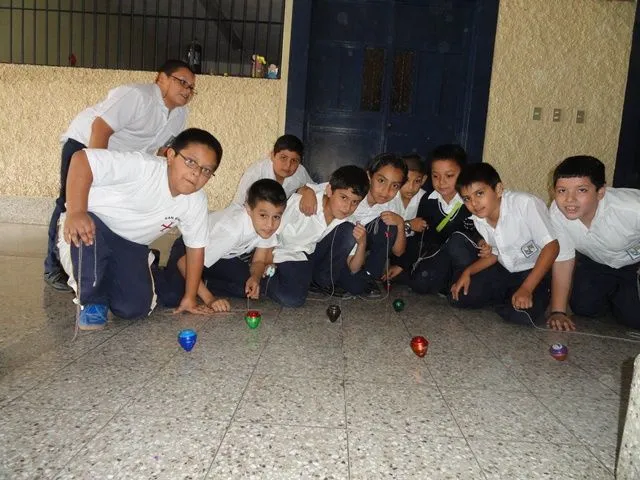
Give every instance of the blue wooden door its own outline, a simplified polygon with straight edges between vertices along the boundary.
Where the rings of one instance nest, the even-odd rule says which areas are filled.
[[[324,180],[338,166],[349,164],[365,165],[376,154],[386,150],[401,153],[416,152],[425,155],[438,144],[456,142],[466,145],[469,132],[473,101],[485,116],[493,38],[488,42],[477,41],[477,33],[484,8],[482,0],[318,0],[313,3],[306,84],[307,88],[304,127],[308,169],[317,180]],[[484,46],[489,64],[479,68],[476,61],[479,45]],[[474,95],[474,89],[480,80],[484,83],[481,95]],[[475,70],[482,70],[482,74],[473,83]],[[490,19],[495,34],[495,12]],[[484,118],[480,124],[484,135]]]

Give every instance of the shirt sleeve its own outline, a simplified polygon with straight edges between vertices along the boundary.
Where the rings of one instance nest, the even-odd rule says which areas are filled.
[[[314,180],[311,178],[306,169],[303,165],[300,165],[298,169],[299,170],[301,175],[300,182],[303,185],[309,184],[313,184]]]
[[[243,205],[245,203],[248,190],[254,182],[258,180],[259,175],[257,174],[258,166],[254,164],[247,169],[242,176],[238,185],[233,201],[234,204]]]
[[[135,119],[144,109],[144,101],[143,94],[133,86],[122,86],[113,90],[105,101],[100,104],[96,111],[97,115],[103,119],[111,128],[115,132],[123,129]]]
[[[206,247],[208,236],[208,210],[207,198],[203,191],[199,191],[189,195],[190,200],[188,210],[183,221],[180,222],[179,229],[181,231],[185,245],[190,248],[201,248]]]
[[[119,152],[101,149],[85,149],[93,177],[92,186],[99,186],[114,185],[134,182],[143,177],[140,171],[153,165],[147,163],[144,155],[139,152]]]
[[[560,250],[556,261],[566,261],[575,258],[575,245],[562,223],[562,214],[554,200],[549,209],[549,214],[554,231],[559,242]]]
[[[547,207],[541,199],[532,196],[528,198],[524,205],[523,218],[526,219],[530,232],[534,241],[541,249],[549,243],[556,240],[557,236],[551,222]]]

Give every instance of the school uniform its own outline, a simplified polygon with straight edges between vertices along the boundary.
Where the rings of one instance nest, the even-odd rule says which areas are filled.
[[[114,131],[109,140],[107,149],[118,151],[139,151],[155,154],[160,147],[184,130],[188,111],[186,107],[178,107],[169,111],[164,102],[161,91],[157,84],[133,84],[118,87],[109,91],[106,100],[84,110],[76,116],[65,133],[61,137],[62,148],[60,178],[60,190],[50,222],[48,234],[48,252],[45,261],[45,274],[59,270],[59,259],[55,248],[56,230],[60,213],[65,212],[66,192],[66,181],[71,158],[74,153],[85,148],[89,143],[92,124],[97,117],[101,117]]]
[[[134,318],[150,314],[157,302],[150,266],[148,245],[174,227],[178,227],[182,233],[186,245],[192,248],[206,247],[207,235],[207,198],[203,191],[173,197],[169,189],[166,159],[139,152],[114,152],[106,150],[87,149],[86,153],[94,179],[88,195],[88,211],[97,226],[94,245],[77,247],[66,243],[61,231],[58,240],[58,244],[64,269],[69,276],[69,283],[75,290],[80,304],[107,304],[113,313],[122,318]],[[61,216],[61,226],[65,220]]]
[[[347,257],[355,253],[355,239],[353,235],[353,224],[346,219],[333,219],[328,225],[325,219],[323,206],[324,190],[316,193],[318,205],[317,212],[309,217],[300,212],[300,201],[302,197],[295,193],[288,201],[278,234],[279,245],[274,249],[274,262],[277,266],[275,275],[262,281],[261,291],[274,301],[288,307],[298,307],[305,303],[311,281],[322,287],[330,289],[347,267]]]
[[[485,219],[472,215],[473,222],[478,232],[492,248],[492,253],[498,257],[498,263],[472,276],[468,295],[460,292],[458,301],[453,301],[453,305],[462,308],[479,308],[492,305],[502,318],[510,322],[530,325],[529,317],[523,312],[517,311],[513,308],[511,301],[512,296],[531,272],[543,248],[549,243],[558,238],[550,220],[546,206],[542,200],[528,193],[504,190],[501,200],[499,219],[494,228]],[[526,311],[534,322],[539,321],[543,317],[550,298],[550,275],[548,273],[533,292],[533,307]]]
[[[640,190],[623,188],[607,188],[604,197],[600,200],[594,217],[588,229],[580,219],[568,220],[560,210],[554,200],[549,209],[552,222],[558,233],[561,250],[557,261],[568,260],[575,257],[576,263],[570,300],[571,309],[575,314],[583,316],[601,316],[611,307],[616,318],[626,325],[635,328],[640,328],[639,270],[640,266]]]
[[[203,273],[203,280],[210,291],[217,295],[245,298],[245,284],[250,275],[250,266],[252,259],[252,254],[256,248],[273,248],[278,244],[277,235],[264,239],[257,234],[249,214],[244,206],[233,204],[225,209],[208,213],[208,231]],[[156,273],[159,301],[168,308],[177,306],[184,295],[185,281],[177,266],[177,261],[187,253],[182,236],[173,243],[166,267]]]
[[[261,179],[269,179],[276,180],[272,160],[268,157],[249,166],[242,176],[232,203],[241,205],[245,204],[247,192],[253,183]],[[308,183],[313,182],[304,166],[300,164],[293,175],[284,179],[282,185],[288,199],[301,187]]]
[[[407,284],[417,293],[434,293],[447,292],[453,281],[453,277],[477,259],[477,244],[481,238],[474,226],[470,213],[457,193],[448,203],[436,190],[424,198],[419,206],[417,216],[424,219],[428,225],[428,229],[408,240],[406,254],[397,262],[408,274]]]

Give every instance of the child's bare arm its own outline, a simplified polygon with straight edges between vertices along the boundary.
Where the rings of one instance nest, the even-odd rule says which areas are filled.
[[[551,329],[558,330],[575,330],[575,324],[566,312],[567,310],[572,283],[573,274],[575,263],[575,259],[574,258],[564,261],[555,261],[552,267],[552,281],[550,309],[552,313],[547,320],[547,324]]]
[[[512,304],[514,308],[525,309],[533,307],[533,292],[538,285],[551,268],[557,257],[559,252],[559,241],[553,240],[544,246],[532,270],[519,288],[512,297]]]
[[[363,266],[366,256],[366,241],[367,233],[365,227],[358,222],[353,229],[353,235],[356,240],[356,252],[347,259],[349,270],[353,273],[358,272]]]
[[[385,224],[389,226],[394,225],[397,227],[397,234],[396,239],[393,245],[391,250],[393,254],[397,256],[401,256],[404,252],[406,248],[406,238],[404,230],[404,219],[399,215],[393,212],[389,211],[385,211],[379,216]]]
[[[488,268],[497,263],[498,257],[493,254],[487,257],[480,258],[477,260],[464,270],[456,282],[451,287],[452,296],[454,300],[458,300],[460,290],[462,289],[464,294],[467,295],[472,276],[487,268]]]
[[[114,131],[101,117],[96,117],[92,124],[91,129],[91,133],[88,148],[107,149],[109,140]]]
[[[205,308],[199,308],[197,302],[198,287],[200,283],[204,261],[204,247],[200,248],[194,248],[186,247],[185,293],[175,313],[186,312],[201,314],[209,313],[209,310]]]
[[[307,216],[315,214],[317,210],[317,201],[316,192],[308,186],[304,185],[297,190],[297,193],[301,195],[300,206],[300,211]]]
[[[89,191],[93,181],[93,174],[85,151],[82,150],[75,153],[72,157],[67,178],[66,191],[67,209],[67,213],[63,231],[65,241],[79,247],[81,242],[87,245],[92,245],[95,234],[95,225],[88,213],[88,201]]]
[[[260,292],[260,282],[263,275],[268,264],[272,263],[273,259],[273,255],[272,254],[273,248],[257,248],[254,253],[250,267],[250,275],[245,285],[245,293],[249,298],[258,299]]]

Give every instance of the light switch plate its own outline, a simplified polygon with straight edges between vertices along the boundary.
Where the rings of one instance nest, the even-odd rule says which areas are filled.
[[[576,122],[577,124],[581,124],[585,123],[585,110],[577,110],[576,115]]]
[[[553,116],[552,118],[553,122],[560,122],[561,120],[561,109],[557,108],[556,108],[554,109],[553,110]]]
[[[542,108],[540,107],[535,107],[534,106],[532,119],[535,120],[541,120]]]

